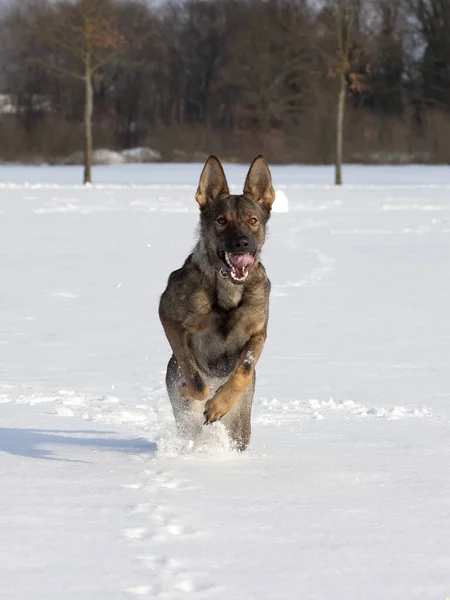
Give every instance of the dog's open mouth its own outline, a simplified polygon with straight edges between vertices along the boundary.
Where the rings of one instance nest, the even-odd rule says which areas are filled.
[[[249,253],[240,254],[224,252],[222,256],[223,261],[233,281],[241,283],[247,279],[251,266],[254,264],[255,260],[254,256]]]

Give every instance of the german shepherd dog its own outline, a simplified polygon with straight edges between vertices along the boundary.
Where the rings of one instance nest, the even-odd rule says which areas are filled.
[[[200,209],[199,240],[181,268],[170,275],[167,287],[160,300],[159,315],[173,353],[167,366],[166,383],[179,433],[190,437],[200,434],[202,426],[220,420],[224,423],[232,443],[239,450],[243,450],[249,445],[251,430],[251,409],[255,384],[255,367],[265,344],[268,319],[270,284],[260,260],[260,252],[265,240],[266,226],[275,196],[268,166],[262,156],[257,156],[250,167],[241,196],[230,194],[223,168],[218,158],[211,155],[205,163],[195,197]]]

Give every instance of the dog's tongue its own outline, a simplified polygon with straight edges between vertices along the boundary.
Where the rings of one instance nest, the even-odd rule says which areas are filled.
[[[250,254],[246,253],[247,254],[236,254],[232,253],[228,255],[230,260],[233,266],[241,268],[247,268],[253,265],[254,261],[254,257]]]

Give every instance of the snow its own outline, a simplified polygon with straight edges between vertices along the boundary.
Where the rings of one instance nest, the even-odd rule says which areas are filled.
[[[93,164],[106,166],[115,165],[119,165],[125,163],[145,163],[157,161],[161,160],[161,154],[153,149],[145,147],[138,147],[118,152],[107,149],[94,149],[92,156]],[[77,151],[60,161],[62,165],[71,166],[82,165],[84,161],[84,155],[83,151]],[[79,169],[77,170],[72,169],[65,172],[79,173]],[[61,178],[61,171],[57,175],[57,179]]]
[[[160,187],[164,189],[196,187],[203,164],[181,163],[156,163],[154,164],[136,164],[116,165],[112,168],[106,165],[96,166],[93,176],[95,184],[121,187],[126,186]],[[450,187],[450,173],[448,167],[415,165],[382,167],[378,166],[346,165],[344,175],[346,187],[362,186],[366,189],[374,186],[378,189],[402,186],[407,187],[424,187],[428,190],[437,188]],[[65,187],[74,185],[81,188],[82,174],[79,166],[72,165],[60,166],[56,169],[45,166],[13,166],[0,164],[0,181],[10,186],[19,185]],[[313,166],[288,165],[284,166],[271,166],[271,170],[278,176],[273,180],[276,188],[303,190],[313,189],[318,185],[323,193],[323,186],[329,186],[333,191],[334,171],[332,166]],[[225,164],[228,182],[232,187],[242,189],[243,182],[248,171],[248,165]]]
[[[289,211],[273,214],[263,259],[273,285],[268,340],[258,367],[251,450],[241,456],[231,451],[220,423],[205,429],[204,438],[186,446],[176,439],[163,377],[170,351],[157,318],[157,302],[170,271],[179,267],[193,244],[197,210],[193,196],[201,165],[162,165],[95,167],[95,185],[86,189],[78,185],[81,170],[68,167],[0,167],[0,244],[2,293],[0,297],[0,579],[5,597],[22,600],[159,598],[349,600],[440,599],[450,595],[450,475],[447,466],[450,455],[450,338],[448,265],[450,261],[449,167],[346,167],[346,187],[333,188],[330,168],[272,167],[274,187],[289,199]],[[242,186],[247,166],[225,165],[232,187]]]
[[[92,153],[92,162],[96,165],[117,165],[126,162],[126,157],[120,153],[107,149],[95,149]],[[73,166],[82,165],[84,161],[84,151],[78,151],[61,160],[61,164]]]
[[[132,148],[122,151],[121,154],[128,162],[147,163],[161,160],[161,153],[157,151],[147,147],[135,147],[137,148]]]
[[[17,111],[14,105],[12,96],[8,94],[0,94],[0,114],[13,114]],[[0,5],[1,7],[1,2]]]

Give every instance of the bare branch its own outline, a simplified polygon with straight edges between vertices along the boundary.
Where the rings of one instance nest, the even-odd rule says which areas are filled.
[[[56,65],[39,57],[33,57],[33,61],[45,68],[51,69],[52,71],[83,81],[84,76],[78,72]]]

